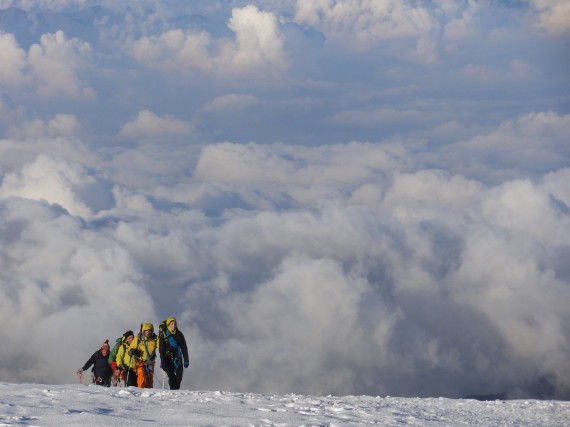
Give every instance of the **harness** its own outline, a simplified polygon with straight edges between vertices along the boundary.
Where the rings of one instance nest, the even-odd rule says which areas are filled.
[[[91,375],[92,383],[97,384],[102,384],[106,383],[106,379],[104,377],[98,376],[95,375],[95,371],[96,365],[98,360],[108,360],[106,356],[103,356],[101,352],[99,351],[96,356],[94,360],[93,367],[91,370]],[[84,381],[83,380],[83,375],[81,372],[80,377],[80,382]],[[110,376],[109,379],[109,383],[111,379],[111,377]]]
[[[175,349],[176,353],[176,355],[169,354],[171,357],[175,369],[176,371],[182,362],[183,354],[182,356],[182,351],[180,347],[174,337],[170,332],[167,326],[165,329],[164,327],[166,338],[168,338],[168,343],[171,347]]]
[[[147,375],[148,375],[150,371],[151,361],[151,357],[152,357],[148,349],[147,343],[147,339],[143,337],[142,340],[145,350],[146,354],[147,358],[146,356],[145,371]]]

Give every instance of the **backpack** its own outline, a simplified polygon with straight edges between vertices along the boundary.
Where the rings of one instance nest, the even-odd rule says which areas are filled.
[[[116,343],[110,352],[108,359],[110,364],[114,363],[115,361],[116,356],[119,349],[122,344],[122,340],[123,338],[122,336],[116,339]]]
[[[172,334],[170,332],[166,324],[166,320],[159,325],[159,336],[163,339],[165,343],[170,345],[174,350],[176,354],[171,354],[170,352],[165,350],[166,354],[170,356],[176,370],[180,364],[183,360],[182,350]]]

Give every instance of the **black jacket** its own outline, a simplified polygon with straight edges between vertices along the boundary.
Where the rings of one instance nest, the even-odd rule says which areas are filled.
[[[181,350],[184,361],[188,361],[188,351],[185,338],[182,332],[178,329],[173,333],[168,330],[165,325],[161,325],[159,332],[159,351],[162,363],[164,368],[169,368],[173,360],[177,358],[179,354],[177,349],[170,344],[169,334],[173,337]],[[181,365],[182,361],[179,362]]]
[[[101,350],[97,350],[90,358],[85,364],[82,369],[84,371],[88,369],[93,364],[93,371],[96,378],[108,378],[112,376],[113,372],[108,360],[108,356],[102,356]]]

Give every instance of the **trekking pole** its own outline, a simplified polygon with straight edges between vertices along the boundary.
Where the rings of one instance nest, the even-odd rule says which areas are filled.
[[[165,387],[165,371],[162,369],[161,368],[162,372],[162,388],[164,391]]]

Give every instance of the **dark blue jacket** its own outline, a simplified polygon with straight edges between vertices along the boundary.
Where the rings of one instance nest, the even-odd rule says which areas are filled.
[[[97,350],[90,358],[85,364],[82,369],[84,371],[88,369],[93,364],[93,371],[96,378],[108,379],[112,376],[113,372],[108,360],[108,355],[107,357],[102,355],[101,350]]]

